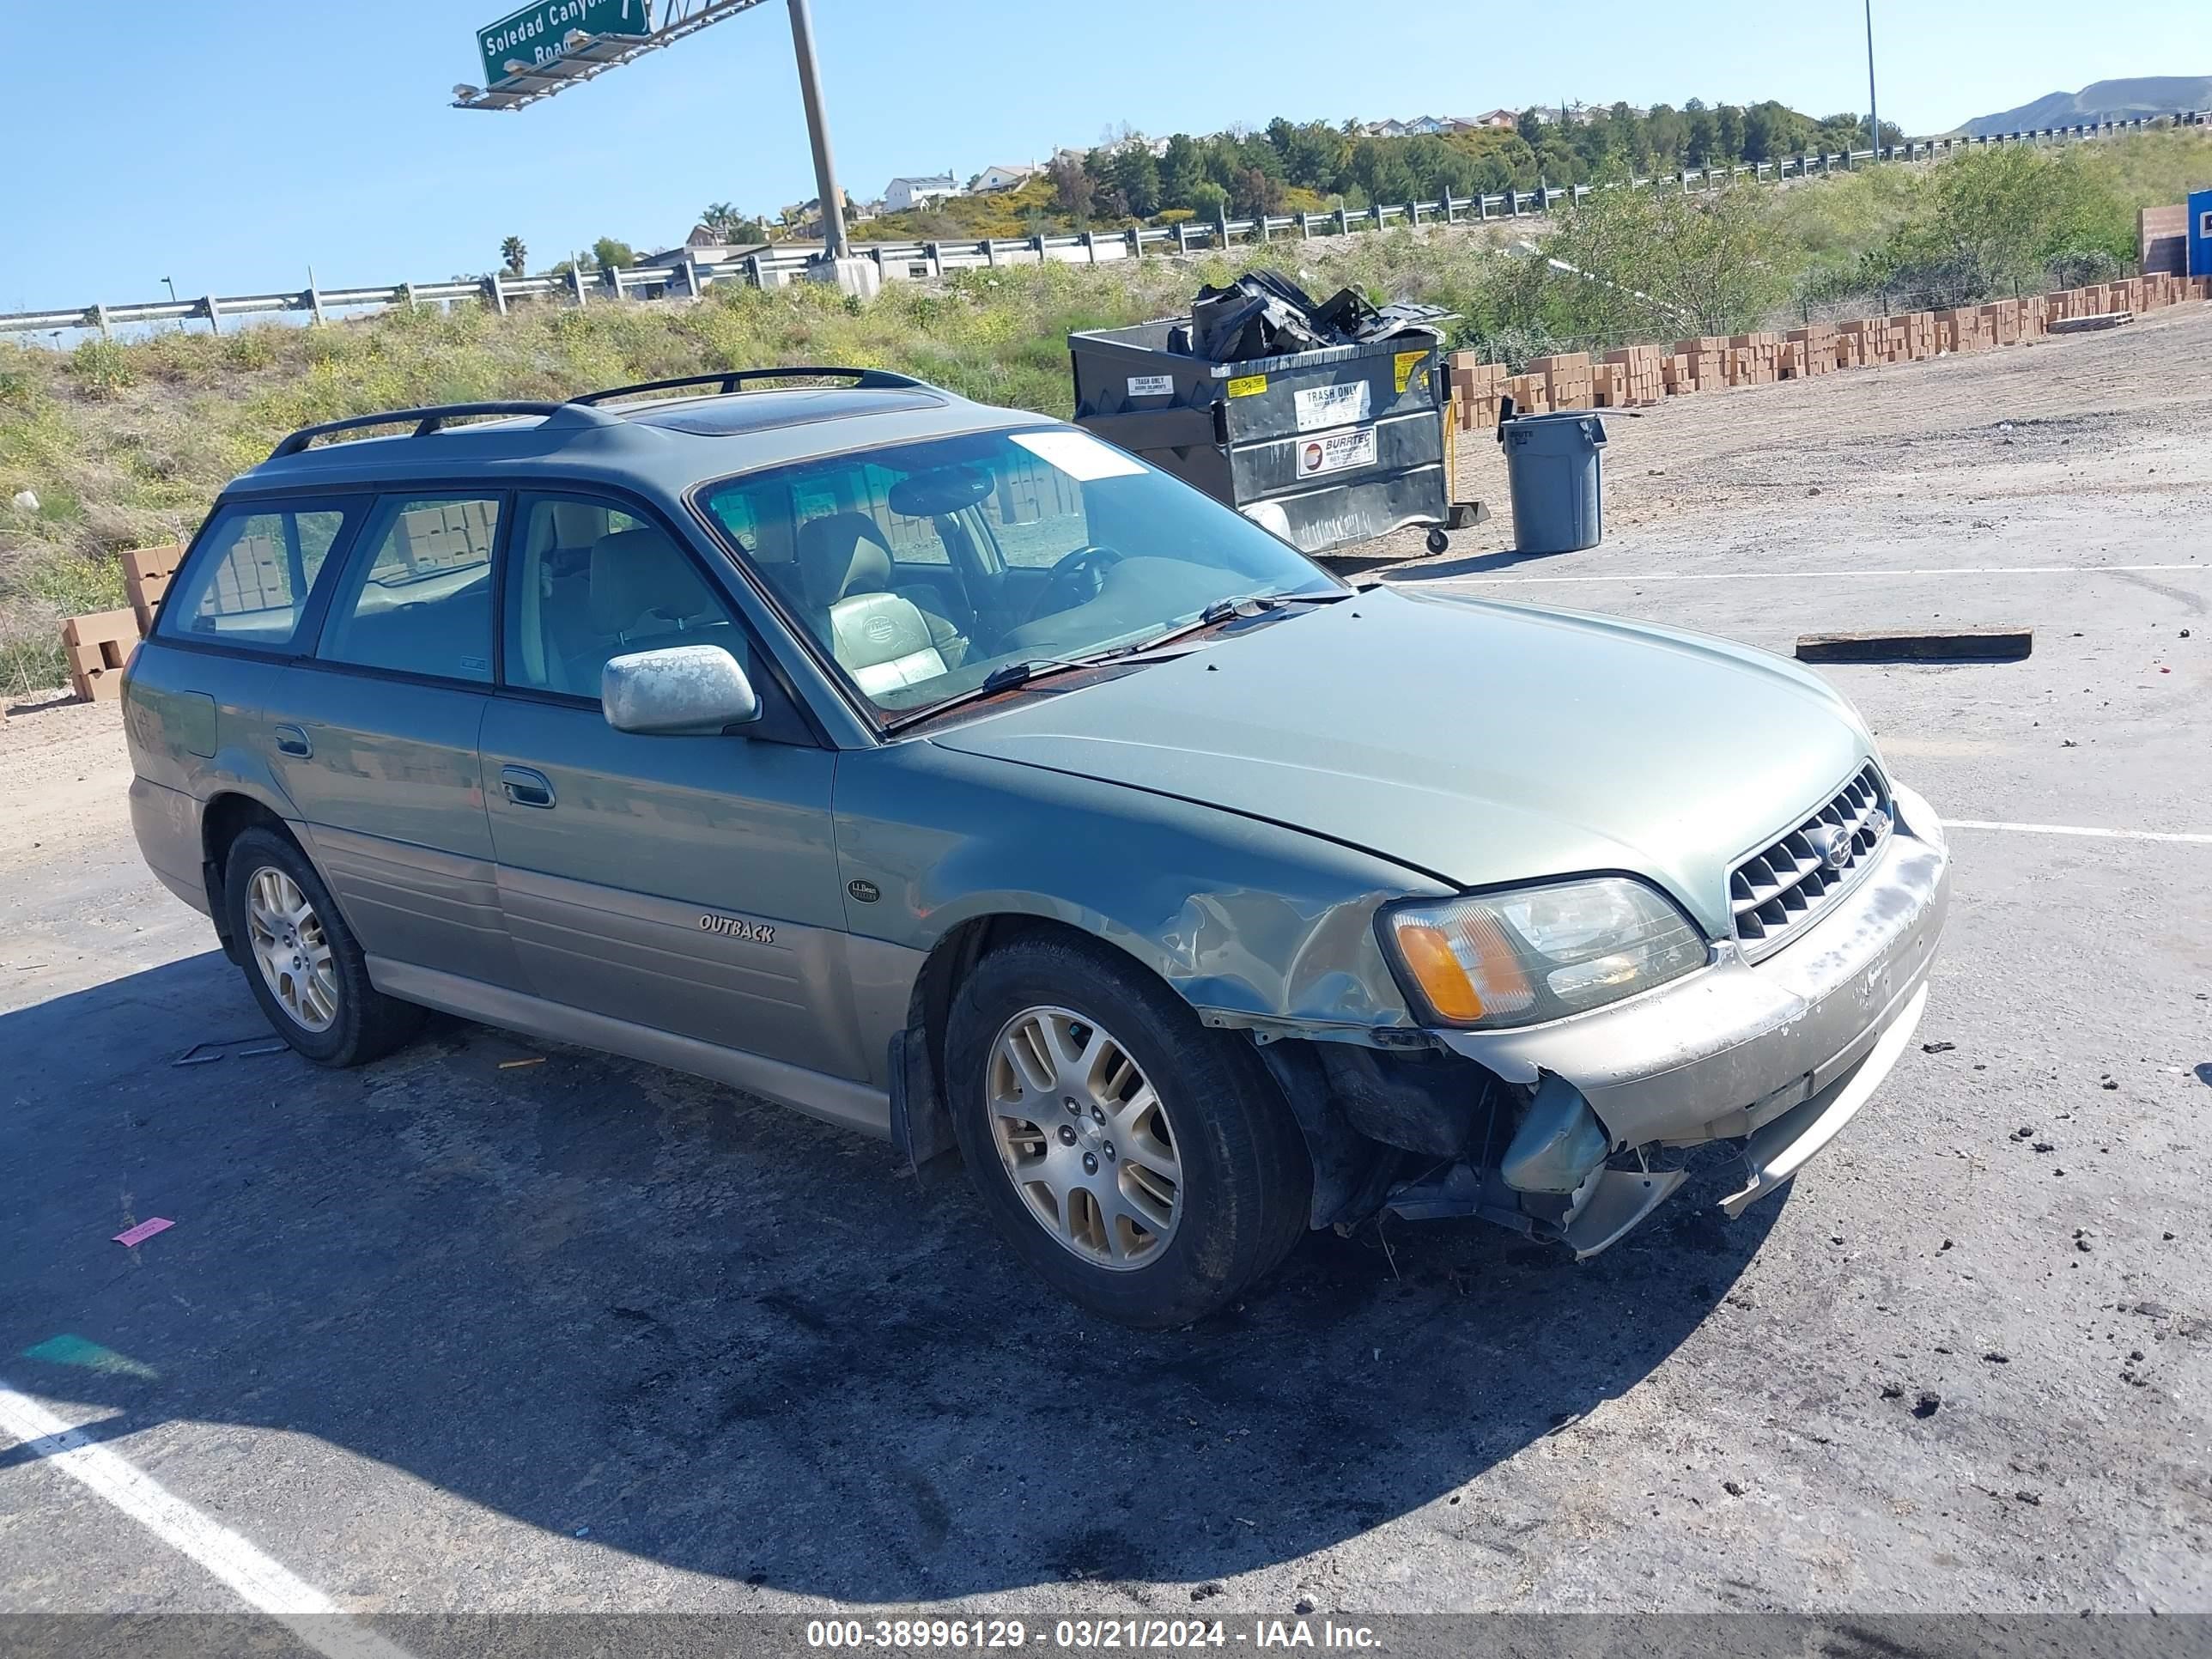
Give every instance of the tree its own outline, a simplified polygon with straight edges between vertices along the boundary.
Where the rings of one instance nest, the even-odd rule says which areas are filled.
[[[1516,131],[1522,141],[1534,149],[1539,147],[1546,124],[1539,110],[1533,106],[1524,109],[1516,120]]]
[[[1163,179],[1160,166],[1148,147],[1140,143],[1123,148],[1114,158],[1111,166],[1112,182],[1130,215],[1147,219],[1159,211],[1163,204]]]
[[[507,274],[518,277],[525,276],[527,267],[527,248],[522,239],[515,235],[507,235],[501,245],[500,255]]]
[[[1281,158],[1285,180],[1291,185],[1322,192],[1333,189],[1350,149],[1343,134],[1322,121],[1294,125],[1279,118],[1268,124],[1267,142]]]
[[[1700,100],[1692,98],[1686,103],[1683,112],[1685,125],[1683,155],[1690,167],[1701,168],[1715,165],[1719,159],[1718,130],[1715,116]]]
[[[634,266],[637,262],[637,255],[629,245],[616,238],[603,236],[593,243],[592,250],[593,258],[601,270]]]
[[[1188,134],[1171,135],[1158,165],[1160,206],[1169,209],[1194,207],[1193,193],[1204,179],[1202,160],[1197,143]]]
[[[1717,159],[1721,164],[1732,165],[1744,159],[1745,125],[1743,109],[1732,105],[1722,105],[1715,113],[1716,137],[1717,147]]]
[[[1789,276],[1777,258],[1779,240],[1768,213],[1771,194],[1743,184],[1708,195],[1617,190],[1596,192],[1564,216],[1545,251],[1573,271],[1561,272],[1537,260],[1530,280],[1541,284],[1546,325],[1557,335],[1618,341],[1676,337],[1685,334],[1728,334],[1755,327],[1789,292]]]
[[[1054,207],[1073,220],[1079,227],[1087,227],[1094,207],[1094,185],[1083,160],[1072,155],[1056,155],[1047,170],[1054,189]]]
[[[1255,166],[1242,169],[1230,191],[1231,210],[1238,216],[1256,216],[1279,213],[1284,203],[1285,187],[1282,181]]]
[[[746,215],[728,202],[712,204],[701,213],[699,223],[714,235],[718,242],[726,245],[738,245],[767,240],[766,228],[761,221]],[[848,197],[848,211],[852,204]]]
[[[2040,286],[2051,261],[2099,250],[2124,258],[2135,252],[2130,216],[2100,170],[2100,162],[2077,151],[2047,152],[2007,145],[1938,164],[1917,182],[1912,215],[1870,259],[1869,275],[1914,307],[1954,306],[1997,297],[2028,286]]]

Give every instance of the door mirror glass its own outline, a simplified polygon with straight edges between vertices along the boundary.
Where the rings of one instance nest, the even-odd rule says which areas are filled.
[[[613,657],[605,663],[601,676],[601,697],[605,720],[617,730],[643,734],[715,734],[728,726],[755,720],[761,713],[757,697],[738,659],[727,649],[714,645],[689,645],[653,649]]]

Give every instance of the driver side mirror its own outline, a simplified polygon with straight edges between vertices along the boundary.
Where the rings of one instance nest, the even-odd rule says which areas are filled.
[[[755,720],[761,713],[757,696],[734,655],[720,646],[701,644],[659,648],[617,656],[606,662],[602,672],[602,707],[608,725],[621,732],[657,735],[716,735],[730,726]]]

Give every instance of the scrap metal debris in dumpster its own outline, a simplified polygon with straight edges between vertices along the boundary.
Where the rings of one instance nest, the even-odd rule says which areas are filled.
[[[1413,329],[1427,327],[1451,314],[1438,307],[1402,301],[1377,308],[1353,289],[1346,287],[1325,301],[1316,301],[1290,278],[1273,270],[1258,269],[1243,274],[1224,287],[1205,286],[1193,301],[1191,323],[1176,326],[1170,334],[1169,350],[1218,362],[1244,362],[1346,344],[1369,343],[1390,338]]]

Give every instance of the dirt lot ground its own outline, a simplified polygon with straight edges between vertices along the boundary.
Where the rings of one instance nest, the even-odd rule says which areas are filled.
[[[0,1077],[9,1117],[0,1197],[0,1376],[343,1607],[380,1616],[468,1610],[769,1609],[951,1602],[976,1612],[1211,1613],[1474,1609],[2212,1612],[2212,307],[2091,337],[1694,399],[1608,422],[1609,539],[1588,554],[1520,560],[1499,521],[1389,578],[1679,623],[1784,650],[1799,632],[1931,622],[2032,623],[2034,655],[2011,665],[1837,667],[1901,775],[1953,819],[1957,896],[1921,1041],[1868,1113],[1785,1195],[1727,1224],[1694,1182],[1655,1224],[1584,1267],[1473,1224],[1310,1240],[1266,1291],[1213,1326],[1140,1338],[1090,1322],[1039,1289],[994,1245],[964,1190],[918,1194],[886,1150],[686,1078],[453,1023],[386,1063],[331,1075],[284,1053],[175,1068],[192,1044],[266,1030],[205,926],[143,874],[125,823],[120,730],[109,708],[20,708],[0,740]],[[0,1431],[0,1610],[234,1610],[240,1603],[202,1565]],[[1495,453],[1473,444],[1468,492],[1503,500]],[[108,1236],[151,1214],[178,1225],[135,1251]]]

